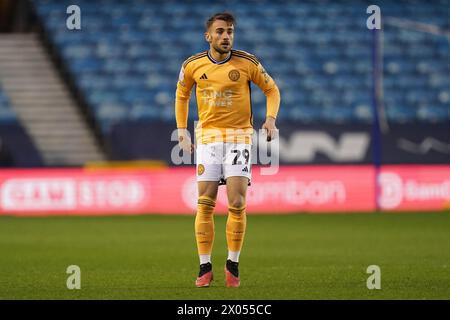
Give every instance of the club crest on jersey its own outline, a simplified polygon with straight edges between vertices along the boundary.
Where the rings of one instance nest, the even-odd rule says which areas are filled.
[[[200,164],[198,166],[198,174],[199,176],[203,174],[205,170],[205,169],[204,165]]]
[[[234,69],[235,70],[231,70],[228,75],[230,80],[235,81],[236,81],[240,78],[240,74],[238,70]]]

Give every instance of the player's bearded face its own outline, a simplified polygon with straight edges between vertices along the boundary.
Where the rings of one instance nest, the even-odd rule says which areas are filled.
[[[216,20],[211,26],[208,32],[209,36],[209,40],[208,41],[214,50],[215,50],[221,54],[226,54],[232,49],[234,37],[234,27],[233,25],[221,20]]]

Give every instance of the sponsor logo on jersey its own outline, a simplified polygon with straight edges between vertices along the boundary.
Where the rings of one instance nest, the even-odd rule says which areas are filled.
[[[233,91],[229,89],[222,91],[217,91],[212,88],[213,87],[209,87],[201,90],[201,100],[202,98],[204,104],[206,104],[210,107],[231,107],[232,105],[232,101]]]
[[[204,73],[200,78],[200,79],[205,80],[207,80],[208,79],[206,74]]]

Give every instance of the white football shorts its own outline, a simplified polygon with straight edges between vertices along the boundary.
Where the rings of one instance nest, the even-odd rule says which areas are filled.
[[[248,177],[250,186],[251,174],[251,150],[252,145],[248,144],[242,144],[219,142],[204,144],[198,144],[196,149],[197,167],[197,181],[219,181],[219,184],[225,184],[228,177],[237,176]]]

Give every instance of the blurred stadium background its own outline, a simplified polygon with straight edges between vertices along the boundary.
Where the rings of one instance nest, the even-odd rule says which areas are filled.
[[[193,166],[176,166],[170,159],[176,143],[170,136],[175,128],[174,111],[175,88],[181,64],[188,56],[207,49],[203,36],[205,20],[214,13],[225,10],[234,13],[237,19],[235,47],[255,54],[279,85],[282,101],[277,124],[280,130],[280,172],[273,176],[261,176],[255,165],[248,201],[248,213],[263,213],[271,215],[254,221],[263,242],[264,226],[276,225],[276,220],[266,220],[279,213],[326,212],[422,211],[432,219],[416,216],[400,224],[370,220],[376,227],[357,234],[362,238],[384,234],[388,237],[384,246],[403,254],[409,252],[411,243],[395,248],[390,240],[397,231],[413,239],[420,225],[428,226],[429,236],[419,232],[425,241],[414,255],[401,257],[407,262],[422,258],[421,251],[438,259],[420,271],[435,277],[429,296],[449,297],[437,283],[449,274],[437,268],[446,265],[449,222],[446,215],[435,215],[429,211],[447,211],[450,207],[450,0],[348,1],[206,1],[82,0],[70,1],[48,0],[0,0],[0,215],[95,215],[161,213],[194,215],[196,188]],[[48,220],[45,226],[34,220],[18,222],[5,216],[3,246],[15,230],[33,230],[34,223],[54,235],[64,236],[50,227],[63,228],[68,236],[84,229],[69,228],[58,220]],[[255,87],[252,91],[255,129],[261,127],[265,114],[265,96]],[[382,30],[370,30],[366,27],[367,7],[373,3],[381,8]],[[78,5],[81,10],[81,30],[67,30],[68,5]],[[315,231],[333,234],[330,219],[320,231],[310,217],[302,217]],[[348,230],[340,229],[343,235],[364,224],[348,217]],[[2,280],[17,297],[27,296],[20,288],[14,291],[14,280]],[[197,112],[193,94],[190,106],[190,131]],[[221,192],[217,211],[226,212],[226,195]],[[295,288],[290,293],[279,293],[279,297],[299,297]],[[162,229],[174,222],[158,216]],[[348,263],[347,250],[342,249],[341,262]],[[261,261],[250,257],[248,261],[258,266]],[[184,259],[191,262],[196,258],[185,253]],[[249,294],[245,297],[268,298],[264,294],[253,296]],[[180,220],[189,228],[192,220]],[[180,239],[194,245],[193,238]],[[424,287],[417,286],[417,298]],[[101,223],[93,218],[88,224]],[[358,241],[351,241],[347,245],[358,245]],[[331,244],[324,240],[323,249]],[[11,272],[18,265],[10,264]]]
[[[282,94],[282,104],[279,116],[281,177],[261,177],[255,169],[255,197],[267,197],[270,180],[276,184],[272,201],[261,203],[269,211],[275,208],[291,212],[322,210],[330,211],[417,208],[442,210],[450,206],[450,148],[450,38],[449,1],[381,1],[382,30],[369,30],[366,26],[368,1],[350,1],[339,3],[331,1],[227,1],[226,5],[207,1],[77,1],[81,14],[81,30],[69,30],[66,25],[70,1],[3,1],[1,6],[2,18],[0,40],[0,113],[1,165],[12,168],[57,168],[109,167],[166,168],[165,193],[170,192],[185,213],[190,210],[180,195],[195,192],[194,181],[186,182],[187,187],[179,187],[192,171],[175,171],[171,156],[176,144],[170,136],[174,129],[174,94],[180,65],[188,56],[207,49],[203,36],[205,19],[215,12],[228,9],[238,18],[235,47],[256,54],[278,83]],[[42,202],[55,202],[55,211],[62,211],[57,202],[64,200],[64,186],[40,184],[34,185],[9,182],[5,198],[14,198],[2,212],[27,209],[26,202],[41,192]],[[252,92],[255,128],[260,128],[265,114],[265,96],[255,88]],[[61,171],[55,176],[81,180],[83,172]],[[197,119],[194,93],[190,106],[190,120]],[[286,188],[292,190],[294,200],[279,199]],[[148,187],[137,181],[137,192],[148,194]],[[106,183],[112,194],[125,192]],[[330,170],[331,177],[321,177],[322,170]],[[134,211],[125,205],[115,211]],[[41,171],[27,171],[33,178]],[[287,176],[294,180],[293,186],[286,182]],[[154,207],[156,212],[172,210]],[[330,202],[328,206],[316,206],[322,202]],[[129,193],[123,197],[140,197]],[[54,191],[61,197],[51,198]],[[314,167],[344,165],[345,167]],[[312,175],[307,179],[304,170]]]

